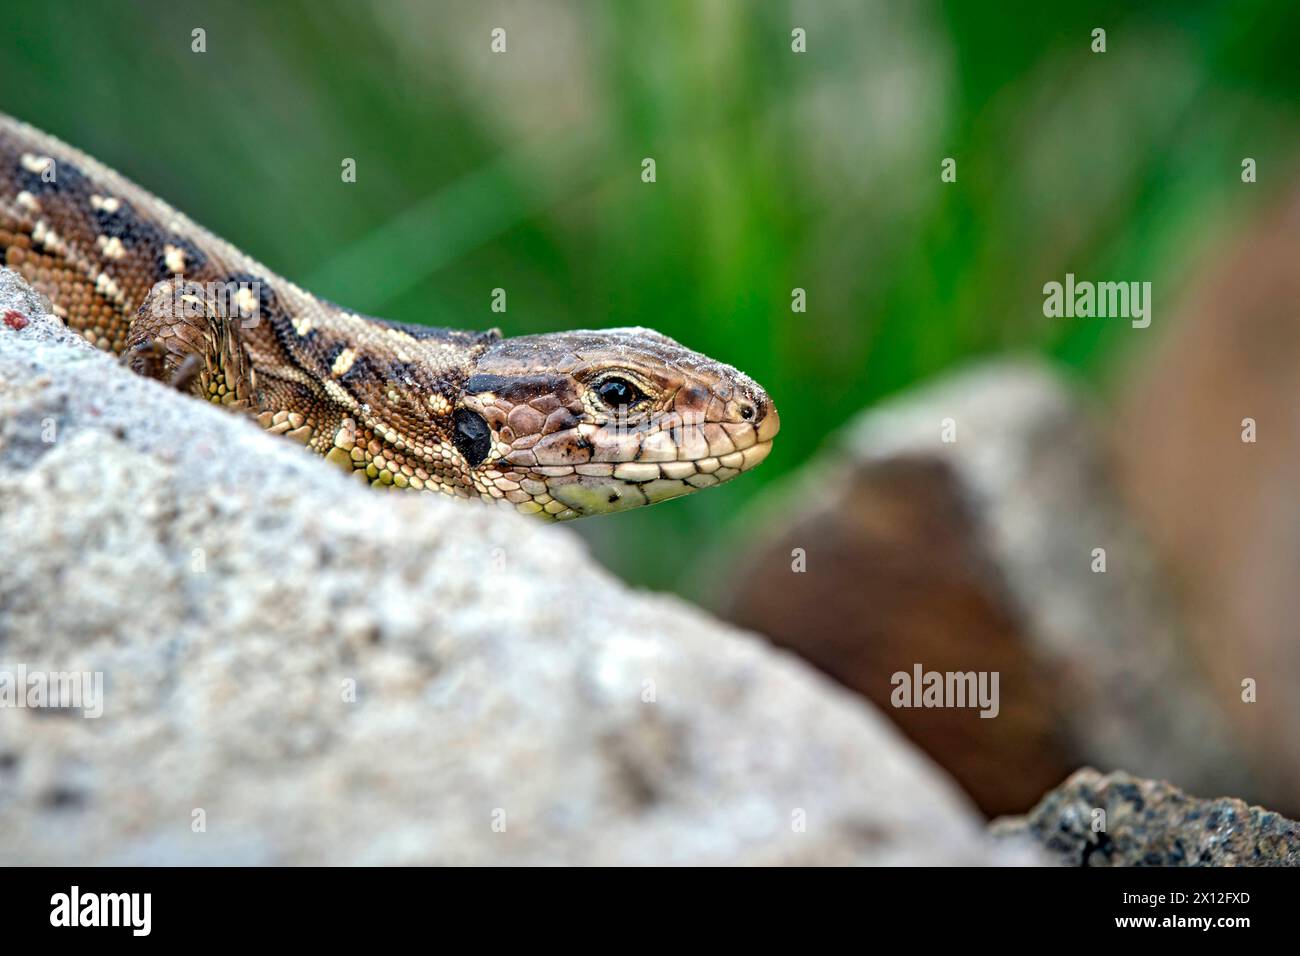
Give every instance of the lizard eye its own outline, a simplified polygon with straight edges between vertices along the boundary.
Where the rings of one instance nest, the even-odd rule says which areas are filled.
[[[645,396],[634,386],[622,378],[610,377],[601,382],[596,388],[596,393],[603,402],[612,408],[634,405]]]

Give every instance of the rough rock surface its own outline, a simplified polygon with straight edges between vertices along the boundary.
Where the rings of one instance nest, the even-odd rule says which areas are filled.
[[[762,529],[742,547],[719,609],[725,618],[773,637],[874,702],[960,782],[989,815],[1026,811],[1052,785],[1081,764],[1121,767],[1204,791],[1247,792],[1251,781],[1239,768],[1221,709],[1198,672],[1184,663],[1180,627],[1162,580],[1132,522],[1116,502],[1091,411],[1054,368],[1031,360],[999,360],[952,374],[864,413],[791,487],[774,489],[747,526]],[[893,708],[891,676],[920,664],[927,671],[998,671],[1001,712],[990,720],[971,708]],[[1105,573],[1093,572],[1096,548],[1105,548]],[[791,560],[796,548],[806,556],[806,570],[798,574]]]
[[[676,600],[631,592],[595,567],[570,533],[497,509],[422,496],[379,494],[236,417],[134,376],[42,315],[42,306],[13,274],[0,270],[0,311],[24,316],[0,328],[0,671],[90,671],[104,674],[103,716],[34,708],[0,709],[0,864],[391,863],[976,863],[1002,860],[957,788],[861,702],[790,658]]]
[[[1104,776],[1090,767],[1079,771],[1050,793],[1025,817],[997,820],[989,828],[996,837],[1036,840],[1061,864],[1074,866],[1300,866],[1300,823],[1234,798],[1197,799],[1164,782],[1142,779],[1120,772]],[[1093,823],[1098,809],[1105,811],[1104,829],[1094,833]]]

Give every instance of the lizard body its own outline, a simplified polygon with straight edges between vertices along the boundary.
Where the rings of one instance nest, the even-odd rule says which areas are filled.
[[[0,114],[0,260],[50,298],[56,315],[96,346],[123,356],[136,371],[170,381],[199,397],[248,412],[270,431],[284,434],[371,484],[509,502],[522,512],[557,519],[617,511],[678,496],[728,480],[765,459],[780,423],[770,397],[748,377],[647,328],[564,332],[504,339],[495,330],[483,333],[397,324],[357,314],[318,298],[279,276],[93,159],[24,123]]]

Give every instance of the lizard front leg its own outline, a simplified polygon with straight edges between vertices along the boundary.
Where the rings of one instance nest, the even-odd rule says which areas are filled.
[[[176,277],[154,285],[130,325],[124,356],[129,367],[139,374],[170,383],[173,387],[221,405],[252,412],[258,408],[256,375],[240,335],[240,316],[231,314],[229,304],[206,294],[204,286]]]

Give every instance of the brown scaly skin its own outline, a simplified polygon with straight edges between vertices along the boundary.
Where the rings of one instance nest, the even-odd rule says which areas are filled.
[[[767,393],[746,376],[648,329],[581,331],[503,339],[496,330],[481,333],[395,324],[349,312],[291,284],[89,157],[24,124],[0,114],[0,259],[50,298],[56,315],[98,347],[123,355],[133,368],[215,402],[247,411],[272,432],[283,433],[375,486],[409,487],[461,497],[506,500],[522,512],[560,519],[621,510],[675,497],[728,480],[765,459],[780,423]]]

